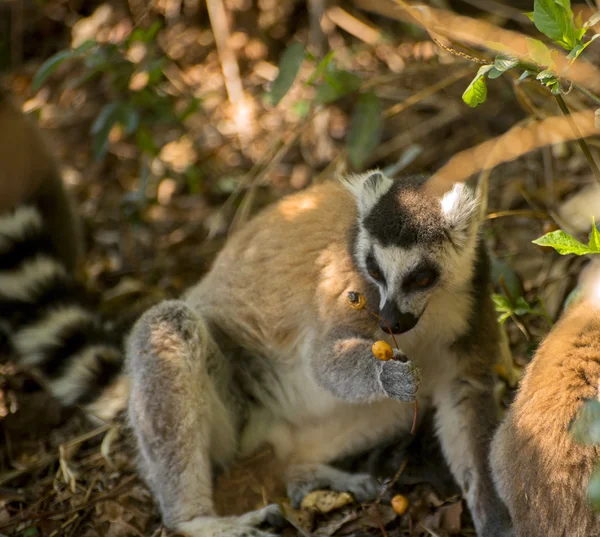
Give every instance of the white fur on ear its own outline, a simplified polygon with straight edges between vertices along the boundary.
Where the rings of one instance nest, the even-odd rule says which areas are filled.
[[[342,178],[341,181],[347,190],[355,197],[359,213],[363,216],[367,214],[379,200],[380,198],[388,192],[394,181],[378,170],[372,170],[363,174],[352,175]]]
[[[450,191],[445,194],[441,200],[442,213],[451,232],[462,233],[467,231],[471,223],[476,216],[478,211],[478,202],[476,197],[469,187],[463,183],[456,183]]]

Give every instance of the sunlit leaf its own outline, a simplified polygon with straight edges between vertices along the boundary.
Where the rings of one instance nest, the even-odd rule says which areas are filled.
[[[577,44],[572,50],[567,57],[568,59],[573,60],[577,59],[582,52],[592,43],[600,36],[600,34],[594,34],[590,40],[585,43],[581,44]]]
[[[536,77],[536,79],[543,83],[547,83],[556,80],[556,74],[551,70],[549,68],[538,73]]]
[[[498,319],[499,324],[503,325],[505,321],[510,318],[512,313],[510,312],[506,312],[499,316]]]
[[[494,61],[494,67],[499,71],[504,72],[513,68],[517,66],[519,62],[518,58],[509,54],[503,53],[499,53],[496,57]],[[491,78],[493,77],[490,75],[488,76]]]
[[[483,65],[478,71],[476,75],[466,89],[462,96],[463,101],[469,106],[474,108],[485,101],[487,97],[487,89],[484,76],[495,67],[492,65]]]
[[[588,245],[589,248],[594,251],[600,253],[600,232],[597,227],[595,223],[595,219],[593,216],[592,221],[592,228]]]
[[[577,255],[583,255],[592,253],[596,253],[587,246],[583,244],[567,233],[561,230],[557,230],[546,234],[538,239],[531,241],[536,245],[554,248],[559,254],[564,255],[572,254]]]
[[[346,143],[349,160],[355,169],[361,170],[379,142],[382,129],[381,107],[379,99],[373,92],[368,92],[360,95],[353,113],[351,124]]]
[[[576,45],[575,30],[572,13],[569,0],[535,0],[533,21],[538,30],[550,38],[556,43],[569,51]]]
[[[506,295],[498,294],[492,294],[492,298],[497,312],[507,312],[512,313],[512,305],[510,301]]]
[[[302,44],[298,43],[293,43],[282,53],[279,63],[279,72],[277,77],[273,83],[270,93],[270,100],[272,105],[277,105],[287,93],[295,80],[300,67],[306,56],[305,50]]]
[[[528,54],[531,59],[538,65],[543,66],[547,66],[552,63],[552,59],[550,51],[546,45],[542,41],[535,39],[526,37],[526,45],[528,50]]]

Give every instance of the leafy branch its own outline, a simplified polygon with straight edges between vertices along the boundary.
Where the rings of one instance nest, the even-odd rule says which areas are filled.
[[[549,49],[541,40],[526,38],[528,53],[523,59],[501,52],[497,55],[493,63],[482,66],[463,94],[463,101],[471,107],[475,107],[485,102],[487,95],[486,78],[494,79],[515,68],[524,69],[518,81],[534,76],[539,83],[548,88],[554,96],[562,112],[571,122],[576,132],[578,128],[570,118],[570,112],[562,96],[564,92],[555,60],[557,51]],[[567,56],[570,66],[592,42],[598,38],[600,34],[595,34],[585,42],[584,39],[591,27],[600,21],[600,11],[583,24],[579,17],[575,19],[569,0],[534,0],[534,12],[525,14],[534,22],[537,29],[556,44],[569,52]],[[596,179],[600,184],[600,171],[585,140],[579,136],[578,142]],[[600,98],[578,84],[572,84],[573,87],[599,105]]]
[[[299,43],[293,43],[284,50],[279,61],[279,73],[265,99],[275,107],[290,90],[296,79],[303,63],[307,60],[314,66],[304,85],[314,87],[316,91],[314,103],[303,107],[307,114],[311,105],[326,106],[352,95],[354,103],[350,127],[346,140],[346,149],[350,162],[355,169],[363,169],[380,140],[382,129],[382,112],[379,98],[374,92],[363,88],[363,81],[358,75],[342,69],[337,68],[333,50],[319,61]]]

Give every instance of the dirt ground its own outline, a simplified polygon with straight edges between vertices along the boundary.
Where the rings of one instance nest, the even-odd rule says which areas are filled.
[[[210,0],[226,10],[226,21],[211,20],[204,0],[119,1],[0,0],[0,78],[40,120],[64,166],[64,176],[85,222],[87,250],[84,269],[86,286],[100,297],[103,312],[128,325],[141,311],[162,298],[177,296],[205,272],[229,233],[262,207],[286,194],[352,169],[345,146],[355,102],[351,95],[307,114],[303,110],[315,97],[315,88],[297,82],[277,107],[263,98],[275,79],[281,53],[294,39],[309,45],[317,56],[333,49],[339,66],[359,76],[378,95],[384,117],[380,141],[364,164],[398,173],[435,172],[455,154],[501,134],[518,123],[560,113],[556,104],[532,84],[521,91],[508,76],[488,83],[488,102],[474,110],[462,103],[461,94],[479,66],[438,46],[421,27],[359,7],[365,3],[341,1],[328,10],[319,31],[311,22],[321,2],[294,0]],[[133,449],[125,427],[120,423],[93,430],[78,411],[65,411],[49,398],[27,373],[5,364],[0,372],[0,536],[167,536],[147,489],[135,474]],[[554,215],[565,208],[565,201],[593,182],[590,169],[576,141],[545,147],[495,168],[490,174],[485,234],[493,258],[497,293],[516,292],[532,304],[540,296],[548,317],[523,314],[504,323],[513,351],[514,371],[500,372],[503,378],[519,373],[561,309],[584,262],[537,247],[530,242],[555,226]],[[66,60],[52,73],[38,91],[31,89],[34,75],[49,56],[92,37],[101,43],[121,43],[133,30],[150,28],[158,20],[162,25],[150,46],[164,61],[158,92],[180,109],[194,97],[198,108],[179,125],[160,120],[148,123],[157,151],[149,157],[141,141],[117,128],[110,129],[105,157],[96,160],[93,127],[105,106],[125,95],[113,78],[119,73],[108,70],[92,83],[82,80],[92,67]],[[328,513],[288,511],[291,522],[284,536],[475,535],[463,503],[449,484],[433,479],[440,458],[430,444],[428,450],[404,460],[392,451],[385,463],[388,480],[403,466],[407,476],[420,465],[431,466],[426,482],[393,485],[409,499],[408,512],[397,516],[386,498],[377,505],[348,504]],[[267,450],[220,477],[217,499],[222,512],[236,512],[285,498]],[[525,34],[535,31],[521,15],[528,2],[430,2]],[[498,396],[508,403],[514,387],[508,380],[498,380]],[[223,58],[232,57],[238,70],[224,77]],[[222,26],[227,29],[225,53],[217,47]],[[311,68],[303,64],[298,77],[306,81]],[[124,53],[135,63],[134,46]],[[597,152],[598,140],[589,139],[592,152]],[[591,46],[590,61],[600,57]],[[575,108],[582,100],[569,96]]]

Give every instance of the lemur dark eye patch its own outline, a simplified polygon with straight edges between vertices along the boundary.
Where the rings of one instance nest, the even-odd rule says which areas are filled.
[[[428,289],[434,285],[439,280],[439,269],[437,265],[429,262],[422,262],[412,271],[404,279],[402,286],[405,291],[416,291]]]
[[[367,255],[366,261],[366,267],[368,272],[371,277],[377,281],[382,282],[386,281],[383,274],[376,261],[372,252]]]

